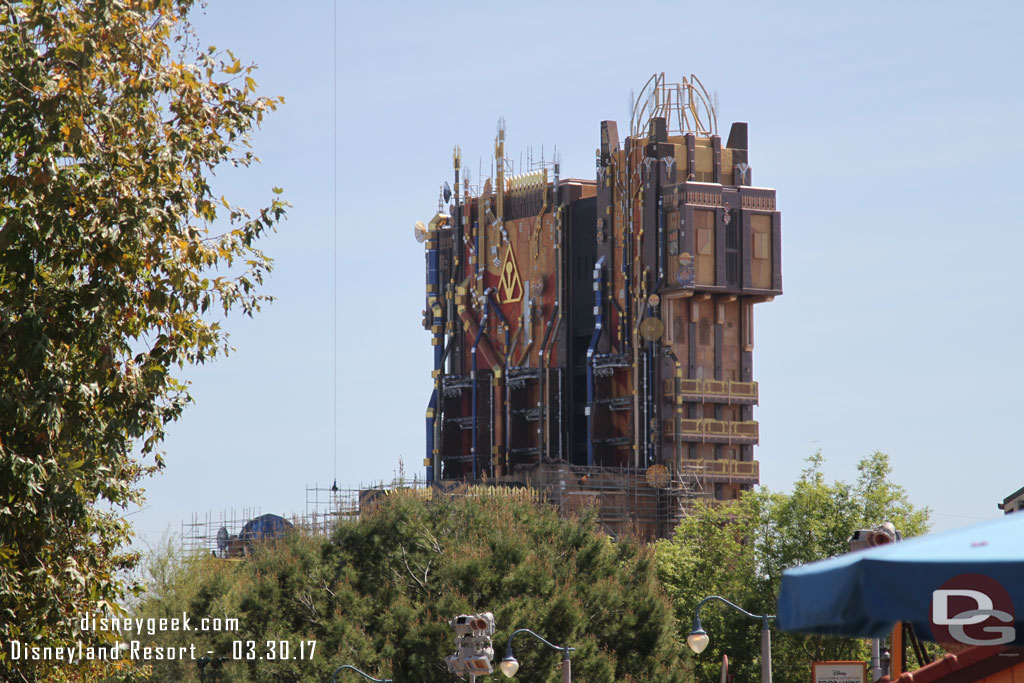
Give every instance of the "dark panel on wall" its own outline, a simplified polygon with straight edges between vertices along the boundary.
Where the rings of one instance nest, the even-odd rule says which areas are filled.
[[[692,134],[688,134],[684,136],[687,150],[687,164],[686,173],[684,177],[687,180],[694,180],[696,177],[696,137]]]
[[[748,126],[746,122],[734,122],[731,126],[729,135],[727,140],[726,147],[733,150],[733,164],[737,165],[743,163],[748,163]]]
[[[714,378],[717,380],[723,380],[723,321],[719,318],[718,313],[719,304],[713,300],[715,311],[714,372]]]
[[[723,263],[724,267],[720,283],[733,290],[740,288],[742,284],[741,277],[743,255],[744,251],[741,239],[742,231],[741,205],[739,192],[723,187],[722,198],[724,209],[723,215],[724,231],[723,247],[724,256]]]
[[[711,139],[713,154],[713,182],[718,183],[723,183],[722,164],[722,152],[721,137],[717,135],[712,135]],[[725,184],[731,183],[731,178],[727,178]]]
[[[587,429],[585,412],[586,400],[586,354],[595,327],[594,312],[593,270],[597,254],[596,245],[597,203],[596,196],[576,201],[568,207],[569,213],[567,243],[572,245],[568,257],[571,264],[567,281],[570,312],[567,334],[570,347],[571,381],[566,383],[567,405],[572,407],[567,414],[570,439],[571,461],[576,464],[586,464],[586,441]]]

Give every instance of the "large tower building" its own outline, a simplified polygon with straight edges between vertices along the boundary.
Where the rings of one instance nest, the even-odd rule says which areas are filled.
[[[459,151],[454,154],[454,192],[445,187],[442,209],[416,233],[426,246],[427,278],[425,325],[432,333],[434,386],[427,412],[426,480],[444,486],[470,481],[534,486],[565,510],[597,503],[604,526],[613,534],[629,528],[651,537],[668,535],[696,496],[729,500],[758,482],[758,425],[752,413],[759,397],[752,367],[754,306],[781,294],[781,224],[773,189],[753,186],[746,123],[733,123],[725,141],[718,135],[714,109],[696,77],[669,85],[661,74],[650,79],[641,93],[623,140],[614,121],[601,122],[595,181],[560,178],[558,163],[538,164],[524,173],[510,174],[501,127],[495,143],[495,175],[472,186],[462,173]]]

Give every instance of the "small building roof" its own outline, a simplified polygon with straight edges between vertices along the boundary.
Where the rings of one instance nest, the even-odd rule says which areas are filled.
[[[1022,487],[1004,499],[1003,502],[998,504],[998,508],[1005,511],[1008,514],[1024,507],[1024,487]]]

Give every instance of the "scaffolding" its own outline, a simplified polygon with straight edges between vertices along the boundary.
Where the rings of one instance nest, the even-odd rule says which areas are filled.
[[[312,533],[328,533],[340,519],[352,519],[358,515],[358,490],[346,489],[340,489],[335,485],[324,487],[315,484],[306,488],[305,515],[300,526]]]
[[[527,474],[528,485],[535,487],[546,501],[556,506],[562,515],[577,514],[587,507],[596,507],[598,522],[605,533],[613,537],[632,535],[649,540],[670,536],[677,525],[698,500],[710,496],[703,486],[703,468],[699,462],[684,462],[683,467],[675,471],[659,465],[644,469],[593,466],[589,467],[554,464],[541,465]]]
[[[426,485],[422,481],[415,479],[411,482],[395,480],[388,484],[383,483],[355,488],[340,488],[335,484],[327,488],[316,484],[306,487],[305,514],[279,515],[294,528],[309,534],[329,534],[339,521],[358,518],[360,509],[366,507],[366,501],[374,499],[377,495],[399,488],[421,489]],[[245,553],[239,542],[246,524],[263,515],[262,509],[245,507],[240,510],[233,509],[218,512],[193,513],[190,521],[181,523],[182,548],[188,553],[209,554],[219,557],[236,557]]]
[[[218,543],[218,534],[222,539],[225,535],[237,538],[240,534],[245,523],[263,514],[258,508],[242,508],[240,512],[233,508],[229,511],[221,511],[215,516],[210,510],[202,514],[193,512],[190,522],[182,522],[181,529],[182,546],[185,552],[199,554],[209,554],[219,556],[224,554],[222,550],[223,542]],[[220,533],[221,528],[226,531]]]
[[[432,485],[417,479],[406,481],[399,478],[391,482],[353,488],[326,487],[316,484],[305,488],[305,513],[282,516],[294,528],[308,534],[327,535],[341,521],[352,520],[373,509],[396,490],[414,491],[424,499],[501,497],[554,505],[562,516],[579,514],[589,507],[595,507],[600,528],[610,536],[632,535],[647,539],[669,536],[698,500],[713,497],[703,484],[709,476],[708,463],[700,460],[684,461],[679,468],[670,469],[658,465],[645,469],[573,466],[564,463],[539,465],[510,477],[487,481],[443,480]],[[224,557],[240,557],[248,551],[239,542],[246,524],[264,514],[258,507],[193,515],[191,521],[182,523],[182,546],[186,552]]]

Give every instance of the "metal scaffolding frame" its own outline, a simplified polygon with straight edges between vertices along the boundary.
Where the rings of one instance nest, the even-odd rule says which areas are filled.
[[[547,464],[536,466],[512,479],[481,481],[448,480],[430,484],[418,479],[407,481],[398,478],[392,482],[354,488],[323,487],[318,484],[305,487],[305,514],[281,515],[297,529],[309,534],[329,534],[339,521],[357,519],[361,513],[370,510],[384,497],[397,490],[417,491],[426,498],[456,498],[498,496],[554,505],[563,516],[581,513],[587,506],[595,506],[601,530],[612,537],[628,534],[650,539],[668,536],[697,500],[713,497],[703,486],[706,464],[701,461],[684,461],[680,470],[573,466],[565,464]],[[182,547],[186,552],[224,557],[244,554],[240,547],[226,551],[224,539],[237,539],[246,523],[262,514],[261,508],[247,508],[193,514],[190,520],[181,524]]]

